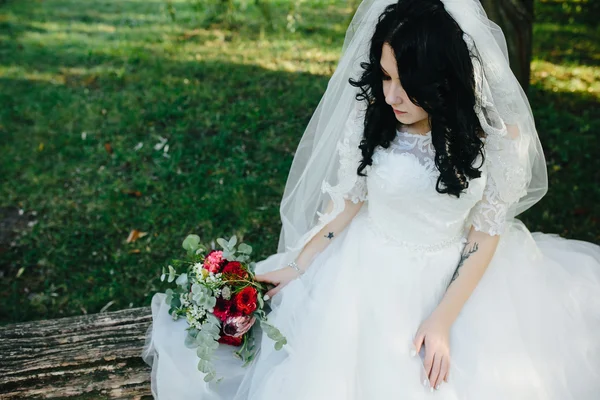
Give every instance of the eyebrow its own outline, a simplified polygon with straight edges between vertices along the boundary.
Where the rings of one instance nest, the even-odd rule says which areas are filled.
[[[387,75],[389,75],[385,69],[384,70],[383,65],[382,67],[380,63],[380,67],[383,72]]]

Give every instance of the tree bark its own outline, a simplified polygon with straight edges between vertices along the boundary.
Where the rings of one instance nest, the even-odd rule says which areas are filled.
[[[507,42],[508,49],[511,68],[524,90],[528,89],[530,76],[530,65],[532,54],[532,36],[533,24],[534,0],[480,0],[487,13],[489,18],[501,27]]]
[[[140,358],[146,332],[151,320],[151,311],[149,307],[144,307],[113,312],[0,326],[0,399],[15,399],[152,399],[150,392],[150,367]]]

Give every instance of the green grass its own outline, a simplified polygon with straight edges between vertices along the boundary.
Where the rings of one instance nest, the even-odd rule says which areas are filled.
[[[235,16],[234,30],[222,24],[208,26],[191,1],[174,1],[171,14],[166,2],[155,0],[93,0],[84,5],[74,0],[9,1],[0,6],[0,176],[0,265],[1,323],[97,312],[108,305],[110,310],[147,305],[153,292],[164,289],[157,278],[161,267],[180,251],[181,240],[189,233],[197,233],[206,240],[235,233],[253,246],[256,260],[275,253],[280,230],[279,204],[295,148],[334,70],[351,10],[346,1],[314,0],[301,3],[294,33],[284,29],[290,1],[272,2],[274,29],[270,30],[253,7]],[[598,242],[598,211],[600,162],[593,150],[598,149],[600,80],[598,29],[572,16],[562,25],[555,21],[556,7],[541,3],[535,35],[531,101],[549,163],[550,193],[521,217],[532,231],[556,232],[566,237]],[[131,229],[148,233],[133,243],[125,243]],[[154,149],[166,138],[168,149]]]

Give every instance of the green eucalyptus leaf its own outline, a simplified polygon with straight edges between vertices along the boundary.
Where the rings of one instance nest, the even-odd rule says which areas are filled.
[[[188,278],[187,273],[183,273],[176,279],[175,283],[180,286],[185,286],[188,282]]]
[[[230,239],[228,243],[228,247],[233,248],[237,243],[237,239],[236,235],[233,235]]]
[[[171,306],[175,308],[177,308],[181,307],[181,300],[179,295],[174,294],[170,303]]]
[[[209,361],[211,360],[214,350],[210,348],[202,346],[198,346],[197,350],[196,351],[198,357],[204,360]]]
[[[265,321],[261,320],[261,327],[265,333],[266,333],[269,338],[276,342],[283,342],[283,344],[287,343],[286,339],[285,338],[277,328]]]
[[[260,292],[257,297],[258,305],[260,309],[264,308],[264,301],[263,296]]]
[[[260,325],[264,332],[269,333],[269,332],[273,332],[274,327],[264,320],[260,320]]]
[[[196,338],[196,343],[197,343],[199,347],[204,347],[206,348],[215,350],[218,346],[218,342],[214,339],[214,336],[203,331],[201,331]]]
[[[209,382],[215,379],[216,375],[214,372],[211,372],[206,375],[205,376],[203,379],[205,382]],[[221,378],[217,381],[219,382],[222,378]]]
[[[241,243],[238,247],[238,252],[246,254],[251,254],[252,251],[252,247],[245,243]]]
[[[196,336],[189,333],[188,334],[185,339],[184,344],[187,348],[195,348],[198,346],[196,342]]]
[[[198,370],[205,373],[209,373],[214,371],[214,370],[211,364],[208,360],[200,359],[198,363]]]
[[[212,314],[208,314],[207,317],[207,322],[211,322],[210,323],[219,327],[221,326],[221,322],[217,317]]]
[[[200,237],[198,235],[192,234],[186,237],[182,244],[182,247],[186,250],[190,252],[194,252],[199,246],[200,241]]]
[[[165,298],[165,302],[167,305],[171,305],[172,297],[173,299],[174,294],[173,290],[169,288],[165,292],[166,297]]]
[[[229,249],[228,243],[225,239],[221,238],[218,238],[217,241],[218,244],[225,250]]]
[[[173,267],[174,266],[169,265],[168,267],[169,271],[168,280],[169,283],[173,282],[173,281],[175,278],[176,271],[175,270]]]
[[[203,323],[203,330],[202,330],[205,335],[209,336],[214,340],[218,340],[220,337],[220,330],[218,326],[212,325],[204,325]]]

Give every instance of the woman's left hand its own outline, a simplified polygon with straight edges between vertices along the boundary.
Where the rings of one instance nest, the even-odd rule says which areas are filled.
[[[450,362],[449,339],[450,326],[442,319],[433,314],[422,322],[417,331],[413,342],[416,348],[416,354],[419,354],[422,345],[425,345],[424,369],[432,388],[438,389],[442,382],[442,380],[448,382],[448,378]]]

